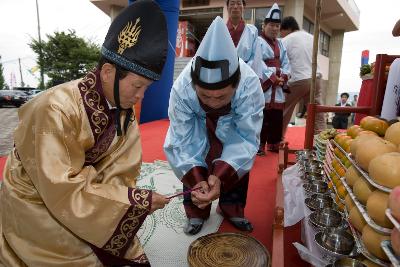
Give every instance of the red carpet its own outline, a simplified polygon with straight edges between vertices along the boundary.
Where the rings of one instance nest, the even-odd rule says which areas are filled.
[[[254,229],[251,235],[263,243],[270,252],[272,252],[272,218],[275,205],[275,186],[277,175],[277,170],[278,158],[276,153],[268,153],[266,157],[257,157],[253,168],[251,172],[247,204],[245,213],[247,218],[252,222]],[[168,120],[163,120],[140,125],[143,151],[143,161],[147,162],[151,162],[157,159],[166,159],[162,147],[169,123]],[[291,227],[285,229],[285,266],[290,267],[297,266],[295,267],[310,266],[299,258],[296,248],[291,244],[294,242],[300,242],[300,223],[295,226]],[[290,149],[299,149],[303,147],[304,140],[305,128],[295,127],[289,127],[286,138],[289,142]],[[221,232],[236,232],[237,230],[231,226],[228,222],[224,221],[220,229]]]
[[[6,160],[6,157],[0,157],[0,182],[3,178],[3,171]]]
[[[272,219],[275,202],[275,183],[277,176],[277,162],[278,164],[277,154],[273,153],[268,153],[266,157],[257,157],[253,168],[251,172],[247,203],[245,214],[248,219],[252,222],[254,229],[251,235],[263,243],[270,252],[272,252]],[[166,160],[162,147],[169,123],[167,119],[153,122],[140,125],[143,153],[143,161],[147,162],[151,162],[158,159]],[[295,267],[310,266],[299,258],[298,254],[292,243],[300,240],[300,229],[299,224],[285,229],[285,266],[290,267],[297,266]],[[286,138],[289,142],[291,148],[302,148],[304,140],[305,128],[292,127],[288,129]],[[237,231],[229,223],[224,221],[220,229],[221,232],[233,232]],[[5,158],[0,158],[0,169],[1,171],[0,178],[2,178],[2,170],[5,162]]]

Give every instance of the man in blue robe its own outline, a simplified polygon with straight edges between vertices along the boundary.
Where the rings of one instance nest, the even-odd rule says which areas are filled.
[[[164,149],[168,160],[177,177],[182,181],[185,190],[201,187],[203,191],[194,191],[184,199],[184,207],[189,220],[185,232],[192,235],[200,231],[205,220],[210,216],[211,202],[219,197],[219,212],[237,228],[244,231],[252,231],[252,225],[244,216],[249,178],[249,172],[253,164],[259,144],[259,137],[263,117],[264,99],[259,79],[252,69],[242,60],[238,58],[236,50],[226,26],[218,16],[210,26],[195,56],[187,65],[175,82],[171,91],[169,106],[170,126],[165,140]]]
[[[280,30],[281,16],[281,12],[276,2],[271,8],[265,18],[262,32],[259,38],[263,63],[262,78],[262,87],[264,92],[265,102],[264,117],[261,135],[261,142],[258,155],[265,155],[265,145],[268,144],[267,148],[271,151],[278,152],[279,144],[282,140],[283,122],[283,112],[285,101],[285,95],[290,67],[285,47],[283,45],[281,40],[277,38]]]
[[[244,9],[246,5],[246,0],[227,0],[227,8],[229,17],[227,22],[227,26],[232,39],[235,46],[237,50],[238,57],[244,61],[255,71],[257,75],[261,78],[261,58],[260,45],[258,39],[258,31],[255,26],[250,24],[246,24],[243,18]]]

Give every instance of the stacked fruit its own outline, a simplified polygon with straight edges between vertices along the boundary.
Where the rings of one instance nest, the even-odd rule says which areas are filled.
[[[335,137],[335,142],[341,149],[350,154],[340,154],[340,149],[335,148],[335,154],[343,163],[347,168],[345,175],[345,181],[360,206],[355,205],[353,199],[347,194],[345,201],[346,208],[349,212],[349,221],[362,235],[363,244],[370,254],[381,260],[388,260],[386,253],[382,250],[381,241],[390,239],[390,229],[393,228],[393,224],[385,214],[386,208],[391,207],[394,214],[400,219],[400,187],[392,192],[389,197],[389,192],[395,187],[400,185],[400,122],[395,123],[390,126],[386,121],[371,117],[365,117],[361,122],[360,126],[354,125],[347,130],[347,134],[340,134]],[[394,251],[400,255],[400,233],[396,229],[392,231],[392,244]],[[346,165],[343,158],[356,160],[354,166],[350,163]]]
[[[317,155],[320,160],[324,160],[325,159],[326,151],[326,145],[329,140],[333,138],[334,138],[337,133],[337,130],[333,128],[329,129],[327,129],[321,132],[317,135],[314,136],[315,146],[317,150]]]
[[[400,187],[395,187],[392,191],[389,196],[389,204],[390,214],[395,220],[400,221]],[[400,230],[396,224],[396,227],[392,229],[391,238],[391,242],[394,253],[398,256],[400,256]]]

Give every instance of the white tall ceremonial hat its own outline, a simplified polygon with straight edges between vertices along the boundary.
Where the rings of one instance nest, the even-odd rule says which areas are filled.
[[[275,2],[267,14],[265,18],[265,22],[267,23],[270,22],[281,23],[281,11],[276,3]]]
[[[191,74],[193,82],[203,88],[210,90],[216,90],[221,89],[231,84],[239,77],[240,73],[239,63],[236,49],[229,32],[221,17],[217,16],[211,24],[206,33],[193,59],[191,69]]]

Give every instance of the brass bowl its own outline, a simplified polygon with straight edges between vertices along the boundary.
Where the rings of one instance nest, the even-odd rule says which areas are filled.
[[[337,211],[333,209],[329,208],[325,208],[323,209],[317,210],[313,212],[310,216],[310,222],[314,225],[320,228],[335,227],[339,227],[341,224],[343,219],[341,214]]]
[[[309,182],[316,181],[316,180],[321,181],[325,180],[324,179],[324,175],[323,175],[319,173],[306,173],[305,175],[304,173],[303,180],[305,180]]]
[[[323,168],[319,167],[304,167],[306,168],[302,169],[304,174],[315,174],[322,175],[323,173]]]
[[[295,151],[296,157],[296,159],[299,161],[306,160],[304,159],[316,158],[316,155],[314,150],[300,150],[296,152]]]
[[[324,175],[323,169],[315,168],[311,169],[306,169],[304,172],[304,174],[317,175]]]
[[[302,149],[304,150],[299,150],[294,153],[297,155],[302,155],[311,154],[315,152],[313,149]]]
[[[317,159],[312,159],[307,161],[309,166],[317,167],[321,167],[322,169],[323,165],[323,162]]]
[[[319,160],[318,159],[316,156],[317,153],[314,154],[316,155],[309,156],[301,159],[301,164],[302,162],[303,167],[319,167],[317,166],[323,167],[323,162]]]
[[[346,231],[338,228],[328,228],[321,232],[318,232],[315,236],[315,241],[319,247],[319,248],[333,256],[346,256],[350,254],[353,250],[355,244],[354,239],[352,235]]]
[[[322,209],[327,208],[333,208],[335,204],[334,203],[333,199],[328,195],[315,194],[310,197],[305,199],[305,204],[309,209],[313,211]]]
[[[323,194],[327,193],[328,189],[328,186],[326,182],[320,181],[312,181],[303,184],[303,188],[307,195],[317,194]]]
[[[355,259],[349,258],[343,258],[336,260],[332,265],[332,267],[367,267],[366,265],[359,261]]]

